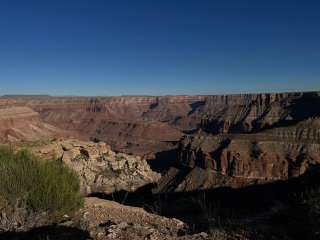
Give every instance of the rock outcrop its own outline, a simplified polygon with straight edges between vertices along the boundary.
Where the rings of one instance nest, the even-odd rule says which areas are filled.
[[[202,189],[208,189],[221,186],[227,186],[240,187],[254,183],[288,179],[288,178],[302,175],[310,168],[320,163],[320,136],[319,132],[320,118],[311,118],[289,127],[281,127],[250,134],[223,134],[215,135],[202,133],[191,136],[185,136],[180,143],[178,157],[176,166],[186,169],[183,176],[180,170],[173,168],[164,176],[159,185],[165,188],[167,183],[171,181],[180,173],[180,180],[170,187],[178,191]]]
[[[84,207],[74,216],[73,221],[75,225],[81,226],[82,229],[88,231],[93,239],[106,239],[162,239],[176,239],[178,231],[183,229],[186,225],[184,223],[176,219],[168,218],[153,214],[147,212],[141,208],[133,207],[122,205],[116,202],[94,198],[87,198]]]
[[[102,193],[109,194],[117,191],[124,190],[130,192],[149,183],[155,182],[159,179],[160,175],[152,171],[146,161],[137,156],[128,155],[123,153],[115,153],[109,146],[102,142],[97,143],[74,140],[65,140],[61,141],[55,141],[49,144],[49,145],[36,147],[32,150],[34,154],[47,158],[53,156],[61,158],[63,162],[73,169],[79,174],[82,185],[83,193],[87,195],[91,193]]]

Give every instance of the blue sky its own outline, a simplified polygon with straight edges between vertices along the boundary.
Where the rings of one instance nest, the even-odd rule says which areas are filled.
[[[290,0],[135,0],[0,0],[0,94],[40,94],[63,95],[150,95],[183,94],[211,94],[253,92],[320,90],[320,1]]]

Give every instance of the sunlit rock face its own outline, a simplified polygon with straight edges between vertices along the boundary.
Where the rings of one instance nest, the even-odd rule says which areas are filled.
[[[160,175],[152,171],[146,161],[137,156],[128,155],[123,153],[115,153],[109,146],[102,142],[97,143],[74,140],[65,140],[61,141],[55,141],[45,146],[41,146],[33,148],[33,152],[36,154],[46,158],[53,156],[57,156],[59,158],[67,165],[77,172],[80,177],[82,188],[84,194],[97,193],[102,193],[109,194],[118,191],[123,190],[131,192],[149,183],[155,182],[159,179]]]

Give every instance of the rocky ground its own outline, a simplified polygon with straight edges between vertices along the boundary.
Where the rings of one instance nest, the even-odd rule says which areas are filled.
[[[47,227],[37,228],[36,232],[33,227],[32,231],[0,234],[0,239],[42,239],[60,239],[62,240],[73,239],[120,240],[138,240],[142,239],[147,240],[203,240],[210,239],[214,240],[231,239],[248,239],[244,231],[233,232],[228,232],[222,229],[217,229],[209,233],[201,232],[193,234],[188,234],[188,227],[178,219],[162,217],[158,215],[151,214],[140,208],[127,206],[111,201],[94,198],[86,198],[84,206],[72,216],[64,215],[54,227]]]

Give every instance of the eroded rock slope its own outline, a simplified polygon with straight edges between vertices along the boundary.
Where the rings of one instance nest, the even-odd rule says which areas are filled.
[[[60,136],[67,136],[71,135],[71,133],[44,122],[40,117],[38,112],[36,112],[30,108],[24,107],[7,106],[0,108],[0,142],[14,142],[22,140],[27,141],[45,140],[49,138],[52,138]]]

